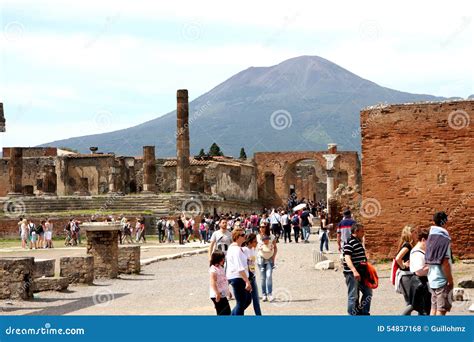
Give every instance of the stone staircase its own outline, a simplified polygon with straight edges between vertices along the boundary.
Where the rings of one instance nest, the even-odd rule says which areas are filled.
[[[11,202],[22,208],[22,211],[28,215],[42,213],[55,213],[81,211],[87,211],[110,212],[118,213],[123,212],[150,212],[154,215],[168,215],[170,207],[169,196],[163,195],[137,195],[117,196],[112,195],[108,196],[76,196],[54,197],[26,197],[0,198],[0,207],[5,208]]]

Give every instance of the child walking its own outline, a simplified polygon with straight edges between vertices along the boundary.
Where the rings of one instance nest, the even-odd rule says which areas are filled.
[[[229,303],[227,298],[230,294],[228,283],[225,272],[224,267],[225,259],[225,255],[222,251],[216,250],[211,256],[209,272],[210,274],[210,297],[215,307],[217,315],[230,315],[231,311]]]

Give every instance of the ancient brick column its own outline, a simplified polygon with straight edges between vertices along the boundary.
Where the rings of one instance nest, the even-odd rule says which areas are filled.
[[[118,244],[118,232],[120,229],[120,224],[96,223],[87,223],[80,226],[86,230],[87,242],[87,254],[94,256],[94,278],[117,278],[119,269],[118,264],[118,257],[119,253]]]
[[[43,195],[48,196],[56,196],[57,188],[57,175],[55,172],[55,166],[53,165],[48,165],[43,167]]]
[[[188,121],[189,117],[188,90],[182,89],[177,91],[177,170],[177,175],[176,192],[190,192],[190,186],[189,159],[190,154],[189,139],[189,125]]]
[[[23,149],[15,147],[10,149],[10,159],[8,165],[9,174],[10,192],[7,194],[10,196],[18,195],[22,195],[22,185],[23,163]]]
[[[5,120],[4,116],[3,103],[0,103],[0,132],[5,132]]]
[[[156,146],[144,146],[143,149],[144,160],[143,167],[143,193],[155,193],[156,173],[155,147]]]

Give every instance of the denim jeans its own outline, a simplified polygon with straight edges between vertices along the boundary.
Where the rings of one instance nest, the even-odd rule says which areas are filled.
[[[174,241],[174,234],[173,230],[168,230],[167,234],[168,240],[168,242],[170,242]]]
[[[329,243],[328,232],[324,230],[321,236],[320,243],[320,252],[324,252],[323,251],[325,245],[327,251],[329,251]]]
[[[356,280],[352,272],[343,272],[346,280],[346,284],[348,288],[348,315],[370,315],[370,309],[372,297],[372,290],[364,285],[363,282]],[[359,300],[359,290],[362,294],[361,302]]]
[[[293,229],[294,231],[294,235],[295,241],[297,244],[300,236],[300,227],[298,226],[294,226]]]
[[[244,315],[245,311],[250,304],[252,299],[251,293],[245,289],[245,281],[241,278],[235,278],[229,280],[230,285],[231,284],[234,291],[234,295],[236,300],[236,306],[232,310],[231,315]]]
[[[255,315],[262,315],[259,300],[259,295],[258,288],[255,275],[254,275],[250,277],[250,281],[252,286],[252,290],[251,294],[253,307],[254,309]]]
[[[263,258],[259,260],[259,266],[261,274],[261,281],[262,293],[264,296],[273,294],[272,293],[273,286],[272,281],[273,263],[272,259],[263,259]]]
[[[308,241],[310,236],[310,226],[304,226],[302,227],[303,231],[303,236],[305,241]]]

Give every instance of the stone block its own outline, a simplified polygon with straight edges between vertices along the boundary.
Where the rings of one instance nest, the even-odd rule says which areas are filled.
[[[83,257],[64,257],[60,258],[60,276],[68,278],[70,284],[74,284],[78,283],[92,285],[94,278],[94,257],[90,256]]]
[[[55,259],[35,259],[34,262],[34,270],[33,274],[34,278],[49,277],[54,277],[55,273]]]
[[[45,277],[41,278],[35,279],[33,289],[34,292],[53,291],[63,291],[67,289],[69,285],[69,278],[65,277]]]
[[[119,246],[118,263],[119,273],[132,274],[140,274],[140,246]]]
[[[474,279],[470,278],[472,279],[464,279],[460,281],[459,280],[458,286],[461,288],[474,288]]]
[[[324,260],[326,261],[322,261],[316,264],[315,267],[316,270],[325,270],[334,269],[335,265],[334,266],[334,261],[330,260]]]
[[[3,256],[0,260],[0,299],[16,299],[27,300],[33,298],[33,281],[34,257],[10,257],[4,258]]]

